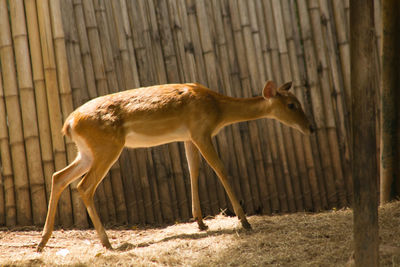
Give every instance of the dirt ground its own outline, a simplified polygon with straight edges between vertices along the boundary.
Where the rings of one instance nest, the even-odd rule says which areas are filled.
[[[205,232],[198,231],[196,223],[184,223],[158,228],[147,228],[135,227],[122,229],[110,229],[106,231],[115,250],[109,251],[101,246],[94,230],[56,230],[42,254],[34,251],[40,239],[40,231],[36,229],[0,229],[0,266],[53,266],[57,265],[68,266],[345,266],[352,253],[352,210],[341,210],[315,214],[301,213],[289,215],[263,216],[250,216],[249,221],[253,227],[252,231],[242,230],[237,218],[220,215],[206,221],[210,229]],[[380,258],[381,266],[400,266],[400,201],[383,206],[379,211],[380,221]]]

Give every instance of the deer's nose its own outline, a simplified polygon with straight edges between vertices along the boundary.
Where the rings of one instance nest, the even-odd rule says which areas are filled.
[[[311,125],[310,124],[309,129],[311,134],[313,134],[315,131],[314,127]]]

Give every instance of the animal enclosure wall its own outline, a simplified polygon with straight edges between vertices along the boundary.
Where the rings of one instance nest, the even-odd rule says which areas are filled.
[[[349,21],[348,0],[147,0],[93,1],[71,0],[18,0],[12,1],[0,0],[0,146],[1,150],[0,197],[0,225],[40,225],[44,223],[51,186],[52,173],[63,168],[74,159],[76,151],[71,139],[64,139],[60,133],[63,121],[74,108],[97,96],[132,88],[157,84],[184,82],[199,82],[223,94],[240,97],[259,96],[266,80],[274,80],[279,84],[293,80],[293,90],[314,122],[316,133],[311,136],[305,136],[272,120],[263,120],[237,124],[226,128],[215,139],[215,145],[227,169],[229,178],[247,214],[266,214],[305,211],[314,211],[349,206],[352,198],[349,134],[350,88]],[[109,224],[161,223],[188,220],[191,216],[191,201],[189,176],[183,145],[175,143],[149,149],[125,150],[97,189],[96,205],[103,222]],[[211,169],[203,162],[200,173],[200,199],[204,215],[212,215],[224,210],[232,213],[232,208],[222,187]],[[59,202],[57,223],[65,227],[87,227],[89,223],[83,204],[79,198],[75,181],[63,194]],[[379,45],[380,33],[379,1],[376,1],[376,37]]]

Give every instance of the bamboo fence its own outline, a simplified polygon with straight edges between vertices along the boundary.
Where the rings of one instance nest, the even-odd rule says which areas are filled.
[[[312,136],[305,136],[272,120],[250,121],[227,127],[214,139],[214,143],[227,169],[228,177],[247,214],[269,214],[302,211],[316,211],[352,205],[350,123],[351,107],[348,0],[147,0],[92,1],[72,0],[11,1],[0,0],[0,206],[0,225],[42,225],[45,219],[53,172],[64,167],[73,160],[76,152],[72,140],[62,137],[60,132],[63,122],[72,110],[95,97],[127,89],[164,83],[199,82],[220,93],[237,97],[259,96],[266,80],[273,80],[278,84],[293,80],[293,90],[314,123],[317,132]],[[183,144],[175,143],[148,149],[125,150],[96,191],[95,201],[101,220],[107,224],[155,224],[189,220],[191,216],[191,198],[189,173]],[[200,169],[199,185],[201,206],[205,216],[224,212],[232,215],[233,209],[220,183],[211,169],[203,160]],[[75,181],[63,194],[59,203],[57,221],[60,226],[86,228],[90,224],[84,207],[78,195]],[[376,0],[375,20],[378,58],[381,44],[380,2]],[[378,64],[376,70],[379,76],[380,69]]]

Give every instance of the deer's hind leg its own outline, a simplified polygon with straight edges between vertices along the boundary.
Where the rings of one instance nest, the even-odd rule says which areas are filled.
[[[79,152],[77,156],[73,162],[69,165],[63,169],[53,174],[52,181],[52,186],[47,215],[41,241],[37,247],[37,251],[41,252],[45,246],[51,235],[53,230],[54,224],[55,215],[57,210],[57,205],[61,194],[66,187],[75,180],[79,178],[89,170],[91,162],[91,156],[84,153]]]
[[[87,209],[89,215],[97,232],[103,246],[109,249],[113,249],[112,248],[94,205],[94,195],[97,187],[111,167],[115,162],[118,158],[121,152],[123,147],[122,143],[109,143],[102,143],[99,147],[95,147],[93,153],[93,162],[88,172],[81,181],[78,185],[77,189]]]
[[[192,203],[192,211],[194,219],[197,221],[200,230],[207,230],[208,226],[203,223],[198,190],[199,190],[199,184],[198,180],[199,172],[200,157],[199,152],[196,146],[190,141],[185,141],[185,150],[189,168],[191,185]]]

